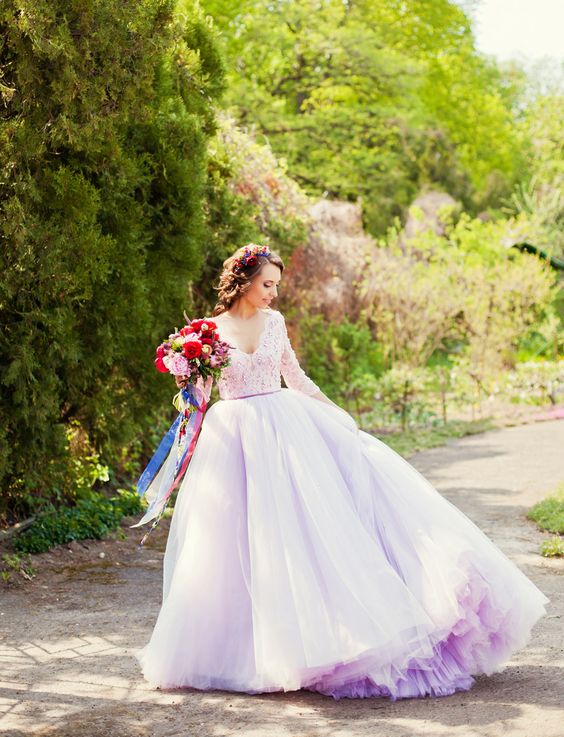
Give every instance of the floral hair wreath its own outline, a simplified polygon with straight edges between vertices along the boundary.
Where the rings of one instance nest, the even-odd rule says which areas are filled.
[[[271,253],[269,246],[265,245],[249,244],[249,246],[245,246],[243,254],[237,259],[234,266],[234,271],[241,272],[244,268],[254,266],[258,261],[258,257],[261,256],[270,257]]]

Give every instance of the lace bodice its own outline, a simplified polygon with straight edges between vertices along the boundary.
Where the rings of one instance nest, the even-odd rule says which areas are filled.
[[[275,391],[281,388],[281,375],[288,387],[310,395],[320,391],[319,387],[309,378],[301,367],[289,340],[284,317],[280,311],[269,309],[265,310],[265,322],[257,349],[252,353],[248,354],[236,348],[230,348],[231,364],[223,369],[221,377],[217,382],[220,399],[231,399],[253,394]],[[210,398],[213,380],[210,376],[203,387],[207,402]],[[222,338],[221,329],[218,324],[217,330]],[[214,320],[213,316],[206,319]]]

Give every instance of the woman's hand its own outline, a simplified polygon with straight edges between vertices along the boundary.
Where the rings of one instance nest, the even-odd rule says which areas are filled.
[[[177,387],[181,388],[185,388],[185,387],[189,382],[189,377],[186,375],[175,375],[175,380]]]

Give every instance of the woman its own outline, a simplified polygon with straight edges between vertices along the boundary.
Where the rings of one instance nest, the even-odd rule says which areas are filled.
[[[476,674],[498,672],[513,652],[523,647],[549,599],[459,510],[445,499],[416,469],[380,440],[358,429],[352,417],[326,397],[301,368],[289,341],[283,314],[268,306],[276,296],[285,264],[268,248],[262,256],[252,243],[225,260],[212,317],[223,340],[230,344],[231,363],[218,381],[220,399],[206,411],[195,450],[178,493],[165,553],[162,605],[150,641],[135,654],[148,681],[157,687],[215,689],[254,693],[307,689],[338,698],[384,696],[391,699],[445,695],[470,688]],[[209,400],[209,379],[204,389]]]

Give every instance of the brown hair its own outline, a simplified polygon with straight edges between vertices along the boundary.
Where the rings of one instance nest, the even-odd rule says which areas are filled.
[[[238,272],[234,270],[235,265],[244,252],[245,246],[242,246],[223,262],[223,269],[219,278],[219,285],[212,288],[218,291],[218,301],[213,309],[211,316],[217,316],[226,311],[244,294],[250,289],[253,277],[259,273],[265,263],[271,263],[279,267],[282,273],[284,269],[284,264],[280,256],[271,249],[270,256],[258,255],[256,264],[244,268]],[[252,248],[255,244],[249,242],[248,247]]]

